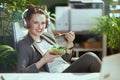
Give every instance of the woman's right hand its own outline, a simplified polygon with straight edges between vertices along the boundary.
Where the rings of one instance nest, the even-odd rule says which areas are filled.
[[[49,62],[55,61],[54,60],[55,58],[61,56],[59,55],[53,55],[49,53],[52,53],[48,50],[45,54],[39,61],[35,63],[37,68],[38,69],[39,69],[45,64]]]
[[[59,55],[52,55],[50,51],[48,50],[43,57],[43,61],[44,59],[46,63],[54,61],[55,58],[61,56]]]

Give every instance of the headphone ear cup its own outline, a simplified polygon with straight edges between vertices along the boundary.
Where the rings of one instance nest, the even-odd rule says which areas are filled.
[[[46,20],[46,28],[48,28],[48,20]]]
[[[51,22],[49,17],[46,21],[46,27],[47,29],[50,24]]]

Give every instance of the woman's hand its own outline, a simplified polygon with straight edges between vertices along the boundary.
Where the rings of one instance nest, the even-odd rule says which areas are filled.
[[[37,68],[38,69],[39,69],[45,64],[49,62],[55,61],[54,60],[55,58],[61,56],[59,55],[54,55],[50,54],[50,51],[47,51],[45,54],[39,61],[35,63]]]
[[[73,42],[75,38],[75,33],[71,31],[67,33],[65,33],[65,38],[67,39],[68,43],[71,42]]]
[[[50,51],[48,50],[45,55],[44,55],[42,59],[43,59],[45,63],[51,62],[54,61],[55,58],[61,56],[59,55],[52,55]],[[55,52],[55,54],[56,54],[56,53]]]
[[[67,48],[73,47],[73,42],[75,38],[75,33],[71,31],[67,33],[65,33],[65,37],[67,40]]]
[[[65,33],[65,37],[67,40],[67,46],[66,44],[67,49],[67,53],[71,54],[72,53],[72,49],[70,48],[73,48],[74,44],[73,42],[75,38],[75,33],[71,31],[67,33]]]

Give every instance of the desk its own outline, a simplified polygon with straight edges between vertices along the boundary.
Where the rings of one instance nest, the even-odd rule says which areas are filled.
[[[29,73],[30,74],[23,73],[25,74],[21,73],[0,73],[0,77],[3,76],[5,80],[99,80],[99,77],[100,73],[31,73],[33,74]],[[1,78],[0,80],[2,80]]]

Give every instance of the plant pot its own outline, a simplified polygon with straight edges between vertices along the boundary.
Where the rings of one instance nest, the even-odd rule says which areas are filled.
[[[94,42],[83,42],[82,45],[83,48],[88,49],[101,48],[102,48],[102,43],[100,41],[96,41]]]

